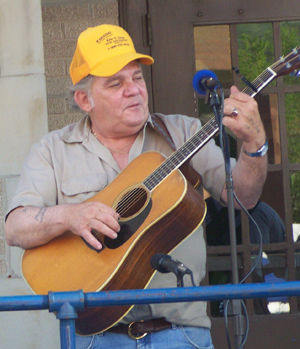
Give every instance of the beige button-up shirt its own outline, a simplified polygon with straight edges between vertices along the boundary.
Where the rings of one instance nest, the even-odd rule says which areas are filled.
[[[108,149],[103,146],[92,134],[90,128],[90,120],[87,116],[77,123],[69,125],[60,130],[53,131],[42,138],[32,148],[24,164],[23,168],[15,195],[10,204],[8,212],[19,206],[50,206],[68,203],[77,203],[82,202],[99,192],[117,176],[121,171]],[[137,320],[163,317],[172,323],[185,325],[210,327],[210,321],[206,313],[206,302],[190,302],[188,303],[179,303],[144,305],[135,306],[121,321],[126,323]],[[191,163],[196,171],[201,175],[204,188],[215,198],[219,200],[225,180],[225,174],[223,156],[219,147],[211,140],[192,158]],[[171,254],[173,258],[180,261],[193,271],[195,281],[198,285],[205,275],[206,253],[202,225],[196,231],[174,249]],[[153,129],[151,115],[136,139],[129,153],[129,162],[145,151],[157,151],[168,157],[174,152],[162,136]],[[201,128],[200,120],[180,115],[160,115],[166,126],[177,149]],[[176,278],[173,273],[163,274],[156,272],[147,288],[161,288],[176,287]],[[185,275],[184,286],[191,286],[191,280]],[[235,164],[234,158],[231,165]]]

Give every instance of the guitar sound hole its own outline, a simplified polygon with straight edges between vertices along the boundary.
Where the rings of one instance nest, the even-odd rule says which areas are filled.
[[[118,203],[116,208],[116,212],[119,213],[122,218],[127,218],[136,214],[145,204],[147,200],[147,192],[144,188],[138,187],[135,188],[125,193],[121,199]]]
[[[107,248],[111,249],[115,249],[123,245],[139,228],[143,223],[148,216],[151,210],[152,206],[152,201],[150,195],[147,195],[147,191],[141,187],[137,187],[131,190],[130,190],[123,195],[116,206],[116,211],[120,214],[121,218],[119,222],[121,228],[116,239],[111,239],[105,236],[104,240],[104,244]]]

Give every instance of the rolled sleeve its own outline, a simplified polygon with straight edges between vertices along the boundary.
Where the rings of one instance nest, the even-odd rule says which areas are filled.
[[[32,146],[31,150],[24,162],[23,167],[15,194],[8,208],[8,213],[20,206],[54,206],[57,202],[57,194],[56,183],[49,147],[47,147],[45,141],[42,141]]]

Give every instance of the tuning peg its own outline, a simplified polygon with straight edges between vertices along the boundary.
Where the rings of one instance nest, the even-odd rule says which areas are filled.
[[[290,74],[290,75],[295,77],[298,78],[300,77],[300,71],[299,70],[295,70],[291,73]]]
[[[288,61],[285,66],[286,69],[290,69],[292,66]]]

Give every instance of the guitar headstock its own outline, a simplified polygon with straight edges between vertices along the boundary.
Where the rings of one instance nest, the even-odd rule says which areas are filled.
[[[300,46],[299,46],[295,48],[290,52],[290,53],[285,56],[284,56],[279,60],[270,66],[271,69],[276,72],[278,76],[283,76],[292,73],[299,68],[300,68]]]

